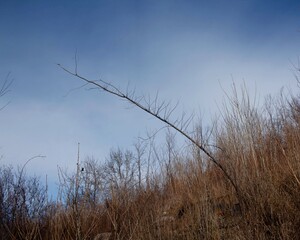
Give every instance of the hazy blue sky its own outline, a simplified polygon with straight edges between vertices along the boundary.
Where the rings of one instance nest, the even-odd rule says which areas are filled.
[[[216,104],[221,102],[223,94],[220,85],[225,89],[229,89],[233,78],[237,85],[244,81],[252,92],[255,88],[263,101],[264,95],[277,93],[283,85],[293,89],[297,85],[292,71],[292,63],[296,63],[300,52],[300,1],[253,0],[245,1],[169,1],[165,0],[155,1],[75,1],[8,1],[0,0],[0,80],[4,80],[9,71],[14,81],[10,93],[0,100],[1,105],[10,100],[10,105],[0,112],[0,152],[3,157],[0,163],[23,164],[29,158],[38,154],[46,155],[46,159],[37,159],[28,165],[28,172],[44,176],[48,174],[51,182],[56,181],[57,165],[71,169],[75,169],[77,142],[81,143],[81,158],[91,155],[103,161],[112,147],[130,148],[135,139],[146,132],[160,127],[159,123],[137,110],[127,109],[129,105],[106,94],[82,89],[68,94],[69,90],[81,85],[80,81],[71,77],[56,66],[57,62],[74,70],[74,55],[77,50],[79,73],[93,79],[102,78],[113,83],[122,88],[126,88],[127,84],[136,88],[136,93],[155,95],[157,89],[163,99],[181,101],[180,109],[201,111],[207,119],[216,112]]]

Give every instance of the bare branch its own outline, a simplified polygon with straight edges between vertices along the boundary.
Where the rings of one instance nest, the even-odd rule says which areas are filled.
[[[25,168],[28,163],[33,160],[37,158],[45,158],[46,156],[41,155],[38,155],[34,156],[28,159],[24,164],[21,169],[18,182],[18,187],[20,184],[20,182]]]
[[[77,90],[79,90],[88,85],[90,84],[88,83],[86,83],[82,85],[81,86],[70,89],[63,97],[66,97],[73,92]]]
[[[10,87],[12,84],[14,80],[12,79],[10,79],[10,73],[8,73],[5,79],[3,84],[2,85],[0,89],[0,97],[4,96],[6,94],[10,91]]]
[[[10,74],[9,72],[6,76],[4,81],[1,87],[0,88],[0,97],[2,97],[8,93],[9,91],[10,93],[10,88],[14,80],[15,79],[10,79]],[[1,107],[0,106],[0,111],[4,109],[6,106],[10,104],[10,101],[9,101],[6,103]]]
[[[178,132],[183,136],[190,141],[202,151],[208,158],[211,161],[222,171],[224,175],[229,181],[235,190],[237,195],[240,200],[241,198],[237,185],[233,179],[227,171],[219,161],[200,143],[191,136],[184,130],[191,121],[192,117],[190,117],[184,122],[185,114],[184,112],[180,121],[178,120],[171,122],[169,118],[171,114],[165,114],[161,115],[162,108],[163,110],[169,106],[164,101],[158,105],[158,93],[152,102],[150,96],[149,96],[147,101],[145,101],[145,105],[133,98],[128,95],[128,93],[124,93],[112,84],[106,82],[102,80],[99,82],[94,81],[72,72],[67,69],[59,64],[57,65],[68,73],[102,90],[120,98],[125,100],[144,111],[173,129]],[[175,110],[173,107],[169,113],[171,113]]]

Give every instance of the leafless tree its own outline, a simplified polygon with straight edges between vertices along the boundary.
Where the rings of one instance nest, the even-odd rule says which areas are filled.
[[[96,160],[92,157],[88,157],[84,161],[80,170],[83,177],[82,180],[82,193],[81,193],[84,198],[86,202],[86,203],[90,205],[90,207],[94,207],[99,203],[105,200],[105,196],[103,180],[104,179],[103,172],[104,168],[103,164],[99,164],[97,160]]]
[[[46,187],[42,185],[40,179],[37,177],[27,177],[23,168],[17,172],[10,166],[4,166],[6,165],[0,167],[0,230],[2,239],[15,239],[17,235],[21,240],[26,238],[27,231],[34,233],[39,224],[46,218],[48,208],[47,203],[47,191]],[[33,223],[33,225],[27,224],[29,223]]]
[[[105,178],[113,193],[118,195],[131,189],[133,189],[137,182],[137,179],[135,179],[135,176],[138,171],[138,167],[135,160],[132,152],[128,150],[123,152],[119,149],[110,151],[110,156],[108,160],[105,165]]]
[[[134,146],[135,148],[136,157],[135,155],[136,160],[138,175],[138,183],[139,189],[141,189],[142,185],[143,167],[145,163],[144,155],[145,155],[147,145],[139,140],[138,141]]]

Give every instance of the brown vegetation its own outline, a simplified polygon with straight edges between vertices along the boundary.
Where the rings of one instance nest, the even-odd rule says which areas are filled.
[[[0,189],[1,239],[159,239],[297,239],[300,233],[300,101],[298,96],[283,96],[267,100],[264,106],[259,108],[251,104],[246,91],[242,91],[242,97],[239,98],[236,89],[226,105],[219,120],[208,133],[204,134],[201,127],[195,127],[193,134],[195,138],[229,175],[230,180],[221,168],[213,162],[194,145],[185,147],[186,151],[178,151],[173,136],[167,136],[165,148],[157,148],[153,139],[136,145],[134,151],[113,150],[105,163],[99,163],[92,159],[87,159],[82,163],[78,162],[77,172],[73,175],[59,170],[60,182],[59,196],[57,202],[48,202],[45,189],[37,179],[24,176],[19,180],[18,175],[11,168],[3,166],[0,170]]]

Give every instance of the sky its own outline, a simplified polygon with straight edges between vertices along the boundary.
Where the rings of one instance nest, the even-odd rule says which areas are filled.
[[[74,90],[82,85],[81,81],[69,75],[56,65],[60,64],[71,70],[75,69],[75,53],[77,57],[78,73],[90,79],[101,79],[113,83],[121,89],[133,88],[138,96],[154,96],[158,92],[161,99],[180,103],[177,111],[200,112],[203,119],[209,119],[216,114],[224,96],[224,91],[230,91],[233,80],[238,86],[245,82],[250,92],[257,94],[262,101],[266,95],[278,93],[282,87],[297,90],[293,64],[298,63],[300,40],[300,2],[286,0],[194,1],[190,0],[136,1],[95,0],[83,1],[76,0],[70,1],[32,1],[0,0],[0,82],[4,81],[8,73],[13,82],[10,88],[10,92],[0,99],[0,107],[9,102],[8,106],[0,111],[0,146],[1,164],[10,164],[15,167],[21,166],[30,158],[37,155],[43,155],[47,157],[32,160],[26,167],[27,173],[37,175],[44,179],[46,174],[54,192],[57,181],[57,166],[71,170],[76,169],[77,145],[80,141],[80,159],[90,156],[104,162],[111,149],[116,147],[131,148],[138,137],[161,127],[160,123],[124,102],[104,93],[83,88]]]

